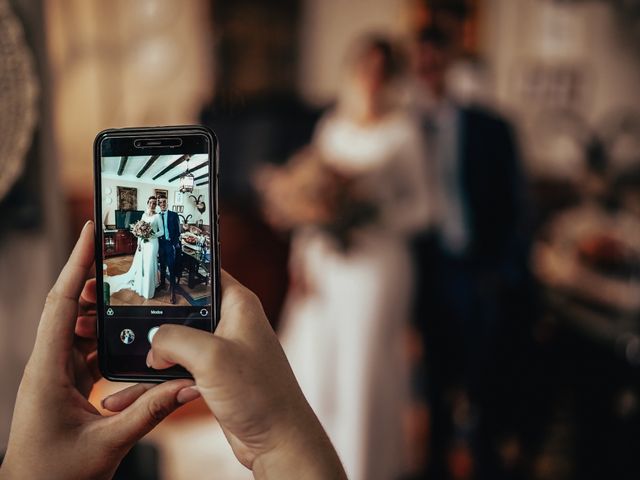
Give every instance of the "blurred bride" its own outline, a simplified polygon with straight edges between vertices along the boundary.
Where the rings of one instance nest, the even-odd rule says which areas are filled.
[[[404,327],[408,324],[413,278],[408,239],[412,234],[425,228],[430,216],[424,153],[420,131],[410,117],[395,106],[394,97],[398,68],[391,44],[383,38],[369,37],[359,43],[347,65],[346,80],[336,108],[321,119],[311,146],[286,166],[268,171],[259,179],[268,219],[277,226],[294,229],[290,266],[292,280],[283,319],[282,341],[289,359],[305,394],[331,438],[351,480],[391,480],[403,473],[404,455],[401,415],[408,396],[408,376],[402,346]]]
[[[110,276],[105,280],[109,283],[111,295],[123,289],[129,289],[146,299],[154,298],[156,288],[159,284],[158,277],[158,266],[159,238],[162,234],[162,227],[159,216],[156,212],[157,200],[155,196],[150,196],[147,202],[147,207],[140,220],[148,224],[148,235],[147,239],[138,238],[138,244],[129,270],[125,274]]]

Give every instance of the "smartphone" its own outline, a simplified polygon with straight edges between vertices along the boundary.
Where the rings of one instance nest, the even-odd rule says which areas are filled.
[[[190,374],[182,367],[176,366],[163,370],[155,370],[146,366],[146,357],[154,334],[162,324],[181,324],[211,332],[215,330],[219,318],[220,280],[218,222],[218,143],[213,131],[201,126],[161,127],[111,129],[99,132],[94,143],[94,162],[98,353],[100,370],[105,378],[115,381],[158,382],[176,378],[189,378]]]

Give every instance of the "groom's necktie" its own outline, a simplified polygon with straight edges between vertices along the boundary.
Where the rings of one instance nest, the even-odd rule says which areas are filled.
[[[164,236],[166,240],[170,240],[169,234],[167,226],[167,222],[165,220],[165,213],[167,212],[161,212],[161,216],[163,224],[163,228]]]

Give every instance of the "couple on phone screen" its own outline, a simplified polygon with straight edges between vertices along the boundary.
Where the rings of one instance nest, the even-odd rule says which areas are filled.
[[[130,268],[126,273],[108,278],[112,294],[123,289],[130,289],[146,299],[154,298],[156,289],[166,289],[166,272],[169,271],[170,298],[172,305],[176,303],[175,291],[176,277],[175,269],[177,253],[180,249],[180,226],[177,213],[168,210],[167,198],[151,196],[147,202],[147,207],[141,219],[151,225],[152,235],[145,241],[139,239],[137,248]],[[160,268],[160,278],[158,281],[158,263]],[[160,206],[160,212],[156,213],[156,206]]]

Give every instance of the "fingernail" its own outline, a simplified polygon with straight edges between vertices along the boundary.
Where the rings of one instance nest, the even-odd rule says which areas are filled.
[[[147,367],[152,368],[153,359],[152,350],[149,350],[149,351],[146,357],[146,363]]]
[[[101,400],[101,407],[108,410],[108,409],[105,404],[111,397],[111,395],[109,395]]]
[[[180,390],[177,395],[176,400],[181,404],[185,404],[196,399],[201,396],[201,394],[197,386],[189,386],[191,387],[186,387]]]
[[[93,224],[93,220],[87,220],[84,226],[82,227],[85,228],[88,226]]]

